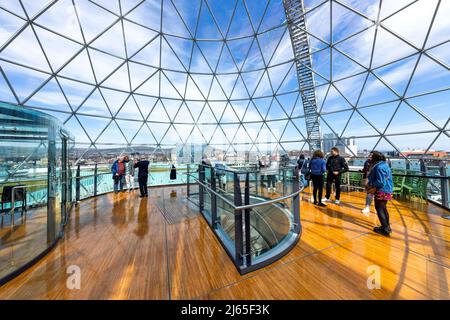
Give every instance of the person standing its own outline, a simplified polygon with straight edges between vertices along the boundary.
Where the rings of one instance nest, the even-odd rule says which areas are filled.
[[[374,194],[375,206],[378,218],[382,226],[374,227],[373,231],[384,236],[390,236],[392,231],[390,226],[389,215],[387,208],[387,203],[392,199],[393,189],[393,182],[391,170],[386,162],[386,157],[381,153],[375,150],[372,154],[372,162],[368,177],[368,181],[366,189],[368,193]]]
[[[134,167],[139,169],[138,174],[138,180],[140,193],[140,197],[148,197],[148,185],[147,187],[148,179],[148,173],[149,175],[148,169],[149,165],[149,161],[142,157],[140,160],[135,162]]]
[[[129,192],[133,190],[134,190],[134,172],[135,174],[134,162],[132,158],[130,162],[130,160],[128,156],[126,156],[124,157],[125,169],[125,179],[128,191]]]
[[[114,186],[114,192],[117,193],[123,190],[124,178],[125,170],[125,166],[122,158],[117,158],[114,162],[111,168],[112,174],[113,174]]]
[[[317,205],[321,207],[327,207],[322,201],[322,195],[324,183],[324,179],[323,176],[326,171],[326,163],[324,159],[324,153],[320,150],[316,150],[313,155],[313,157],[309,163],[309,170],[311,175],[311,179],[313,183],[313,191],[314,205]]]
[[[363,168],[360,172],[362,172],[363,176],[363,185],[366,186],[367,184],[367,179],[370,168],[371,163],[372,153],[370,153],[367,159],[364,163]],[[367,193],[366,194],[365,207],[361,212],[367,216],[370,212],[370,207],[373,200],[373,194]]]
[[[331,154],[328,158],[326,163],[327,173],[326,196],[322,201],[330,201],[331,193],[331,186],[334,181],[335,187],[335,199],[334,204],[340,204],[340,191],[341,193],[340,187],[342,174],[349,170],[348,165],[346,161],[339,153],[339,149],[334,146],[331,150]]]
[[[309,168],[309,163],[308,161],[303,154],[300,154],[299,158],[297,162],[297,167],[299,172],[300,180],[304,187],[306,188],[307,184],[307,180],[305,176],[309,171],[308,166]]]

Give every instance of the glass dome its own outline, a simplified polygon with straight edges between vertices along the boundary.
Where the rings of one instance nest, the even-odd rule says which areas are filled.
[[[61,119],[77,139],[76,158],[80,159],[88,154],[105,159],[111,154],[146,148],[156,153],[170,154],[170,150],[191,144],[210,146],[216,153],[231,154],[247,151],[255,154],[309,150],[308,139],[293,47],[282,0],[114,0],[0,1],[0,83],[1,101],[43,110]],[[350,156],[375,147],[384,151],[450,149],[449,99],[450,93],[449,1],[426,0],[379,1],[329,0],[304,0],[306,25],[323,148],[343,142]]]

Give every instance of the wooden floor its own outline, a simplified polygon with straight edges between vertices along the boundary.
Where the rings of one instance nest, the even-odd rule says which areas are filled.
[[[364,216],[359,211],[365,201],[362,193],[343,194],[341,206],[330,204],[326,209],[318,209],[309,203],[309,194],[304,194],[301,205],[302,239],[289,254],[269,267],[241,277],[201,216],[183,213],[184,219],[167,219],[156,205],[174,189],[151,189],[149,199],[139,199],[135,193],[110,194],[81,202],[74,211],[64,239],[44,259],[15,279],[0,288],[0,299],[449,299],[450,283],[450,222],[441,218],[443,211],[436,206],[421,204],[409,204],[392,201],[389,207],[391,216],[393,233],[391,238],[382,237],[370,231],[377,222],[376,215]],[[81,290],[66,289],[67,268],[75,264],[81,268]],[[369,266],[379,266],[381,273],[381,290],[370,290],[367,286]],[[177,188],[178,197],[185,191]]]

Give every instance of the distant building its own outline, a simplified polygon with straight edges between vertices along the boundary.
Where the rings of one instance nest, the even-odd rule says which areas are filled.
[[[325,133],[327,134],[323,134],[323,150],[326,154],[327,153],[331,152],[331,149],[337,145],[338,139],[337,135],[333,133]]]

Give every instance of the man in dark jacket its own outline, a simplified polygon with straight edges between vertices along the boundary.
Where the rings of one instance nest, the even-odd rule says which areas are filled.
[[[138,174],[138,180],[140,192],[140,197],[148,197],[148,191],[147,187],[148,177],[149,172],[148,174],[149,161],[144,158],[142,158],[134,164],[134,168],[138,168],[139,169]]]
[[[330,201],[331,193],[331,186],[334,181],[335,187],[335,203],[340,205],[340,188],[341,178],[342,174],[349,170],[348,165],[346,161],[339,153],[339,149],[335,147],[331,149],[331,154],[327,160],[326,166],[327,170],[326,198],[324,201]]]

